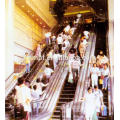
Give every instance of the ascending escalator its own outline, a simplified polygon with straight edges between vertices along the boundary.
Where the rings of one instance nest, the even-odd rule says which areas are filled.
[[[108,91],[103,91],[103,98],[104,104],[107,108],[107,116],[103,116],[101,115],[97,118],[100,120],[109,120],[108,115]]]
[[[39,60],[34,60],[32,65],[30,67],[30,71],[31,69],[30,73],[24,73],[22,77],[24,78],[27,83],[28,80],[30,84],[31,82],[36,74],[37,74],[39,70],[42,66],[44,62],[44,60],[38,61]],[[14,87],[11,92],[10,92],[5,100],[5,106],[6,116],[9,120],[9,118],[14,118],[14,90],[15,92]],[[44,54],[49,51],[50,51],[50,50],[49,46],[48,48],[44,50]]]
[[[60,120],[61,114],[61,106],[64,104],[69,102],[73,100],[75,94],[76,86],[77,85],[68,83],[68,77],[67,75],[65,83],[61,92],[59,99],[57,103],[54,111],[52,116],[52,120]]]

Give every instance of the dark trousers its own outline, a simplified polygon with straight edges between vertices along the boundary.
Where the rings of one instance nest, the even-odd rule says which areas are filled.
[[[58,44],[59,52],[60,53],[62,53],[62,44]]]
[[[73,69],[75,68],[72,69],[73,79],[76,85],[78,78],[78,69]]]

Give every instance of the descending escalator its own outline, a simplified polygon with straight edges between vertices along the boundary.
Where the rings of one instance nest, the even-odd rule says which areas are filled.
[[[76,86],[77,85],[68,83],[68,75],[67,75],[65,83],[62,90],[59,98],[54,111],[52,116],[52,120],[60,120],[61,114],[61,106],[64,104],[69,102],[73,100],[75,94]]]

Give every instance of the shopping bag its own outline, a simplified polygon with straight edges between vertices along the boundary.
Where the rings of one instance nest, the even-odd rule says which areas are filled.
[[[69,73],[68,81],[69,83],[73,83],[73,77],[72,73]]]
[[[101,113],[104,109],[104,105],[102,105],[100,109],[101,111]]]
[[[107,116],[107,107],[104,105],[103,107],[102,116]]]
[[[103,79],[99,79],[99,84],[103,84]]]

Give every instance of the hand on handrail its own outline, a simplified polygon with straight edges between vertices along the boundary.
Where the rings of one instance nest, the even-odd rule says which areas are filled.
[[[32,100],[31,103],[35,103],[47,100],[48,98],[41,100],[37,99],[39,100]]]

